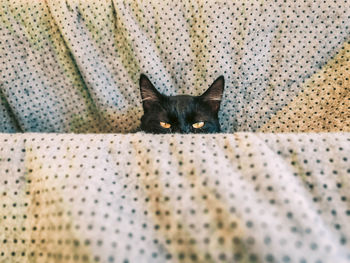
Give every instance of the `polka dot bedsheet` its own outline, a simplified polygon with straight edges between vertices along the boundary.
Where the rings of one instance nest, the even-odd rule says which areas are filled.
[[[350,194],[349,190],[350,164],[350,135],[342,133],[304,134],[280,134],[244,133],[209,135],[164,135],[158,136],[137,133],[128,135],[112,134],[80,135],[74,134],[0,134],[0,207],[0,262],[324,262],[350,262]]]
[[[142,112],[141,98],[138,84],[141,73],[145,73],[160,91],[168,95],[183,94],[199,95],[203,93],[218,76],[224,75],[226,84],[220,114],[220,121],[224,132],[244,131],[249,132],[342,132],[350,130],[349,96],[350,78],[350,3],[346,0],[318,1],[314,0],[224,1],[174,1],[68,0],[2,0],[0,6],[0,113],[1,123],[0,132],[23,131],[27,132],[124,133],[135,131],[139,125]]]
[[[123,263],[192,262],[260,262],[335,263],[350,262],[350,162],[350,3],[345,0],[198,1],[44,0],[0,0],[0,262],[119,262]],[[225,76],[225,89],[219,115],[223,133],[212,135],[153,135],[136,132],[143,112],[138,84],[140,73],[146,74],[160,92],[170,95],[181,94],[200,95],[220,74]]]

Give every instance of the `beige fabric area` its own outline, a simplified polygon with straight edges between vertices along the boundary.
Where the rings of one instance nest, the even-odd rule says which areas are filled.
[[[350,120],[350,2],[345,0],[204,1],[38,0],[0,0],[0,262],[104,262],[108,263],[219,262],[337,263],[350,262],[350,196],[349,192]],[[145,73],[162,93],[169,95],[182,94],[200,95],[220,74],[225,76],[225,89],[219,118],[224,133],[212,135],[155,135],[136,133],[143,113],[138,84],[140,73]]]
[[[349,52],[350,5],[348,1],[198,1],[116,1],[12,0],[2,0],[0,7],[1,60],[0,67],[0,115],[2,132],[24,131],[29,132],[116,132],[127,133],[134,130],[139,126],[142,110],[138,84],[140,73],[146,73],[159,90],[169,95],[184,94],[200,95],[220,75],[224,75],[226,82],[224,97],[220,113],[221,124],[224,132],[245,131],[300,132],[349,131],[350,94],[349,89]]]
[[[302,92],[290,103],[281,110],[266,123],[260,130],[262,132],[312,132],[335,131],[349,131],[350,127],[350,74],[347,72],[350,68],[350,44],[346,43],[335,57],[316,74],[306,81]]]
[[[0,261],[5,262],[243,262],[346,262],[350,261],[349,188],[350,164],[350,134],[333,133],[325,134],[286,134],[282,135],[239,133],[232,135],[174,135],[156,136],[137,133],[133,135],[121,135],[21,134],[0,136],[1,205],[0,228]]]

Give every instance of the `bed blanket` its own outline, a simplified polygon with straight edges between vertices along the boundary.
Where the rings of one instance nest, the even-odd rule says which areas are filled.
[[[220,121],[224,132],[244,131],[277,132],[350,132],[350,2],[346,0],[318,1],[311,0],[299,1],[269,0],[253,1],[188,1],[84,0],[0,0],[0,132],[22,131],[26,132],[125,133],[133,131],[139,126],[142,113],[141,99],[138,85],[140,73],[146,73],[160,91],[168,95],[183,94],[201,95],[219,75],[224,75],[226,83],[220,114]]]
[[[245,133],[210,135],[167,135],[157,136],[138,133],[130,135],[113,134],[85,135],[61,134],[0,134],[0,243],[0,262],[324,262],[350,262],[350,157],[350,133],[300,134],[263,134]]]
[[[350,262],[350,164],[350,2],[346,0],[305,1],[267,0],[221,0],[215,1],[147,0],[0,0],[0,262],[119,262],[123,263],[204,262],[256,262],[337,263]],[[182,94],[201,95],[219,75],[225,76],[225,88],[219,115],[223,133],[212,135],[153,135],[136,132],[143,114],[138,82],[141,73],[146,74],[161,93],[169,95]]]

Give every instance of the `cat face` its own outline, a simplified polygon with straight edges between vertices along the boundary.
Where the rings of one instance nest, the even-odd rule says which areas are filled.
[[[220,132],[220,127],[218,119],[218,113],[223,92],[224,86],[224,77],[222,76],[215,80],[214,82],[205,93],[200,96],[181,95],[175,96],[167,96],[160,93],[157,90],[146,76],[142,74],[140,78],[140,87],[142,100],[143,104],[144,114],[141,119],[141,130],[150,133],[213,133]]]

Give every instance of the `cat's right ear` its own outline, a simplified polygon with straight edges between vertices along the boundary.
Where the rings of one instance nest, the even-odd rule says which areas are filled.
[[[208,89],[205,93],[200,96],[201,99],[208,104],[213,112],[218,113],[225,85],[224,76],[219,76]]]
[[[151,105],[160,101],[162,96],[153,85],[146,75],[142,74],[140,76],[140,89],[141,95],[144,111],[148,110]]]

